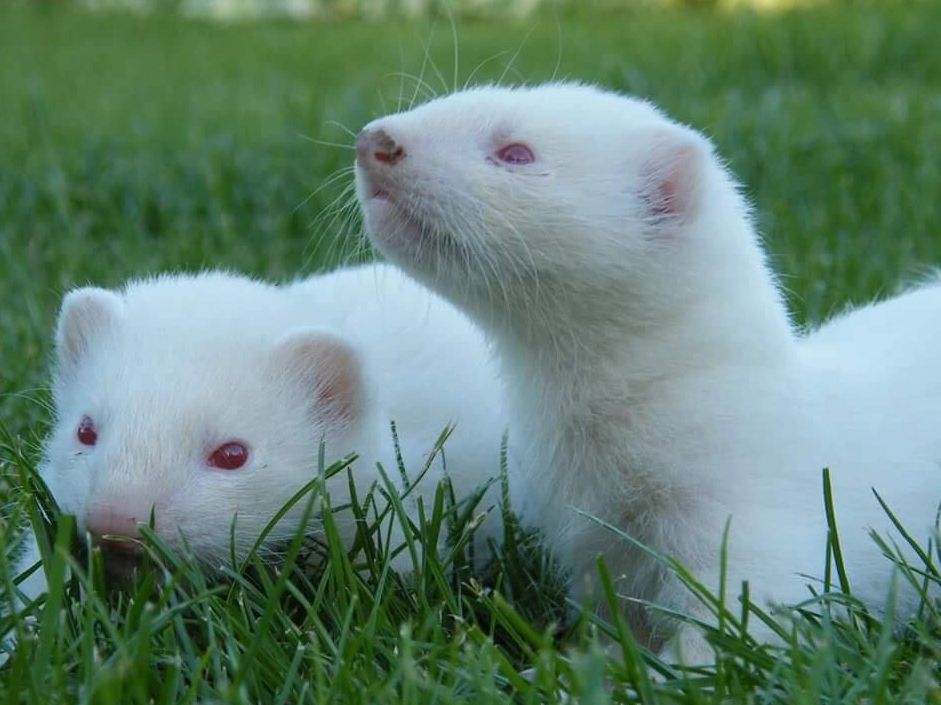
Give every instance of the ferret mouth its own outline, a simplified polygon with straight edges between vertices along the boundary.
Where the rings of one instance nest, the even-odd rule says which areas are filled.
[[[117,585],[126,585],[132,582],[134,578],[140,571],[143,565],[143,561],[140,556],[119,556],[107,555],[104,561],[106,576],[110,584]]]
[[[106,546],[98,546],[102,554],[105,580],[108,588],[120,588],[131,584],[144,565],[144,559],[143,552],[139,550],[129,550],[122,548],[117,549]]]
[[[458,247],[453,237],[435,227],[434,209],[419,195],[409,193],[409,188],[397,183],[390,184],[357,167],[357,176],[361,205],[370,239],[378,250],[388,257],[398,260],[403,264],[429,264],[428,259],[446,257]]]
[[[401,199],[395,198],[391,191],[374,187],[364,205],[364,209],[369,232],[380,248],[384,245],[398,249],[418,249],[427,239],[427,229],[422,219],[410,208],[402,205]]]

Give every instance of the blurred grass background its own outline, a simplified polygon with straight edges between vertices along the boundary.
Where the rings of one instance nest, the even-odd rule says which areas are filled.
[[[317,190],[328,177],[352,162],[346,144],[365,121],[427,92],[409,77],[420,75],[438,93],[452,88],[453,80],[535,82],[555,78],[581,79],[646,97],[713,138],[756,205],[756,216],[799,322],[817,321],[845,305],[894,290],[899,282],[941,262],[941,3],[925,0],[889,3],[817,3],[809,7],[763,13],[749,8],[711,10],[681,5],[546,4],[522,18],[509,13],[495,20],[457,13],[454,27],[440,12],[422,21],[395,16],[378,21],[211,23],[160,12],[149,15],[89,12],[65,2],[0,3],[0,301],[0,423],[15,434],[39,434],[46,416],[33,391],[46,385],[50,333],[60,296],[70,286],[92,282],[111,287],[129,277],[172,268],[230,267],[269,277],[291,277],[337,263],[336,237],[350,244],[349,227],[321,215],[346,183]]]

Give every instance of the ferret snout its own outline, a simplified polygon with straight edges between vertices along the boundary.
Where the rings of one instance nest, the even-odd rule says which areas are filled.
[[[139,546],[132,541],[121,540],[111,537],[124,537],[138,540],[141,536],[138,524],[150,522],[150,511],[134,510],[122,505],[99,503],[90,508],[85,518],[85,528],[90,533],[95,544],[100,546],[110,552],[127,553],[139,553]]]
[[[90,508],[85,519],[85,528],[91,536],[93,544],[102,550],[106,578],[109,583],[126,583],[130,581],[141,565],[142,553],[141,546],[134,540],[141,537],[138,518],[116,505],[98,504]]]
[[[378,164],[393,166],[405,158],[406,153],[403,147],[382,128],[364,128],[357,137],[356,144],[357,162],[364,167],[372,167]]]

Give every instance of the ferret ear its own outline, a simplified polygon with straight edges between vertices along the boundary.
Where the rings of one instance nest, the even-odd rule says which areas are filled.
[[[365,391],[361,364],[357,354],[345,341],[334,335],[314,328],[300,328],[289,333],[276,344],[275,363],[282,373],[286,373],[309,390],[312,400],[312,409],[317,419],[334,428],[344,428],[354,423],[360,418],[364,401]]]
[[[678,127],[659,128],[643,140],[646,146],[640,173],[641,198],[647,210],[646,217],[657,226],[669,228],[690,222],[696,214],[700,203],[706,162],[711,150],[708,142],[697,133]]]
[[[58,318],[55,346],[60,370],[66,372],[72,370],[88,352],[99,337],[116,325],[124,305],[122,299],[112,291],[93,287],[87,287],[71,291],[64,298]]]

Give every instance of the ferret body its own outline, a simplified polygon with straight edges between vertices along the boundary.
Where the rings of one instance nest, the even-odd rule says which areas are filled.
[[[387,258],[470,314],[494,341],[509,391],[511,451],[529,495],[520,501],[573,575],[575,590],[592,589],[596,555],[604,555],[619,593],[704,618],[695,597],[648,555],[575,510],[587,512],[684,564],[713,591],[719,588],[721,540],[728,519],[728,594],[748,579],[755,602],[796,603],[822,587],[827,531],[822,499],[821,470],[830,468],[838,523],[850,585],[857,596],[878,611],[887,599],[893,568],[867,534],[871,528],[904,544],[871,492],[874,487],[916,538],[924,541],[933,534],[941,489],[941,437],[936,418],[941,405],[941,287],[932,286],[844,315],[807,336],[795,332],[738,188],[704,136],[673,121],[646,102],[580,85],[555,84],[529,88],[482,88],[461,92],[368,124],[357,139],[357,189],[371,240]],[[625,615],[652,647],[668,641],[689,661],[707,661],[709,649],[695,634],[625,601]],[[898,611],[910,616],[917,599],[901,580]]]
[[[478,330],[456,309],[386,265],[370,265],[331,273],[280,287],[225,273],[164,276],[130,283],[119,292],[90,288],[73,291],[64,299],[56,339],[57,365],[54,384],[55,425],[46,443],[41,474],[63,512],[76,515],[78,527],[106,549],[106,565],[120,569],[126,548],[108,540],[108,535],[138,536],[138,527],[154,513],[156,534],[175,547],[184,539],[197,558],[211,570],[229,562],[233,521],[235,528],[234,554],[241,561],[269,521],[301,487],[316,477],[322,440],[327,465],[354,452],[353,477],[361,500],[379,476],[375,463],[380,461],[392,482],[402,485],[389,421],[395,421],[405,469],[416,476],[446,426],[456,426],[445,446],[446,470],[460,499],[499,474],[501,438],[505,430],[504,397],[489,350]],[[429,503],[444,472],[439,458],[404,504],[411,511],[420,497]],[[304,501],[278,523],[265,545],[275,546],[296,535]],[[348,476],[344,472],[327,483],[334,508],[349,502]],[[343,540],[350,545],[356,532],[351,511],[334,514]],[[45,589],[41,573],[23,588],[31,596]],[[412,567],[403,553],[392,564],[399,569]],[[480,508],[495,504],[490,494]],[[396,523],[392,543],[401,535]]]

